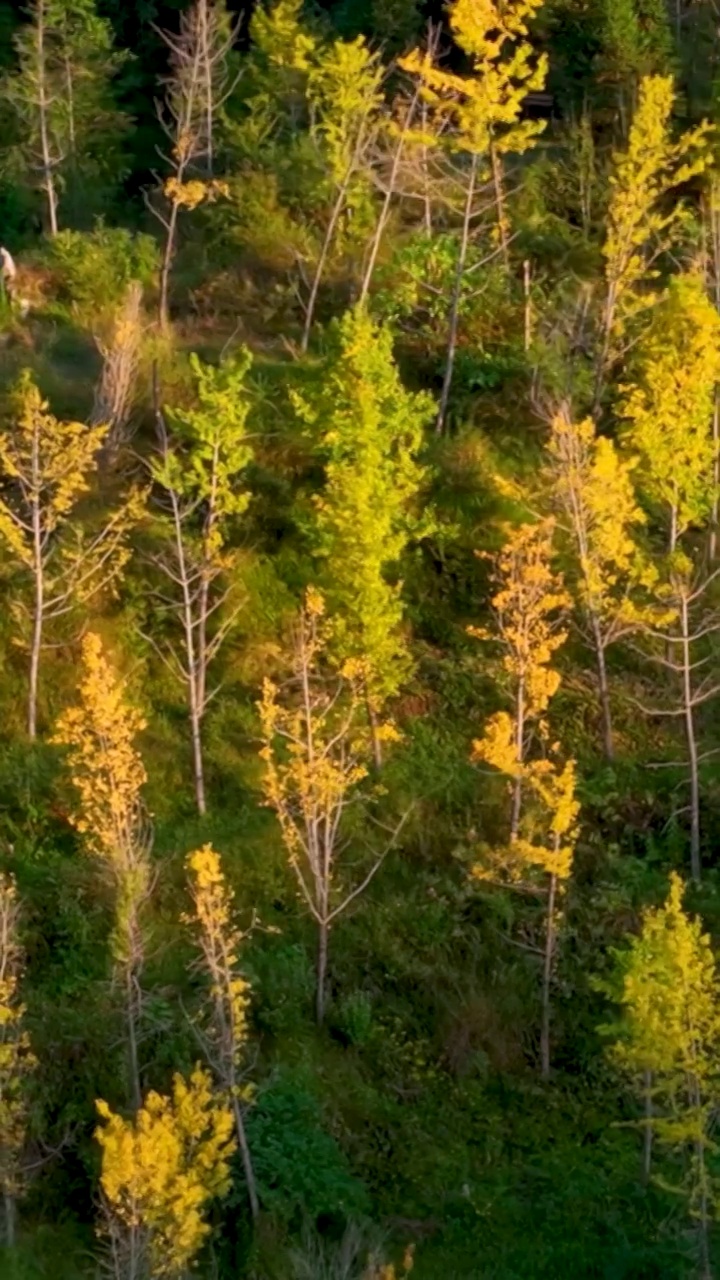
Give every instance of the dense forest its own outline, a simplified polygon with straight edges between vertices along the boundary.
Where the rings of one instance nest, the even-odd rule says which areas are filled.
[[[0,1275],[3,1280],[472,1280],[663,1280],[720,1275],[720,727],[720,11],[704,0],[266,0],[244,8],[218,0],[0,0],[0,708]]]

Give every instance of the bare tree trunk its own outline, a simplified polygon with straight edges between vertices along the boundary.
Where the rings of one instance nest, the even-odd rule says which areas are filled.
[[[142,1101],[139,1068],[138,1041],[138,1032],[140,1009],[138,981],[133,960],[129,959],[124,963],[125,973],[126,1020],[129,1088],[132,1106],[136,1111],[140,1109]],[[134,925],[128,925],[128,945],[133,949],[136,941]]]
[[[516,705],[516,737],[515,741],[517,764],[521,767],[524,757],[525,717],[525,695],[524,680],[521,679],[518,686]],[[522,804],[522,777],[518,776],[513,782],[511,811],[510,834],[510,843],[514,842],[518,837]]]
[[[3,1198],[4,1202],[5,1232],[5,1240],[7,1247],[11,1249],[14,1247],[16,1239],[16,1201],[14,1196],[6,1191]]]
[[[324,1021],[326,1006],[327,959],[328,951],[328,927],[326,913],[318,922],[318,939],[316,977],[316,1021],[318,1026],[322,1026]]]
[[[179,207],[177,201],[173,200],[171,208],[169,221],[166,228],[166,236],[160,278],[160,294],[159,303],[160,323],[163,330],[167,331],[169,324],[169,290],[170,274],[175,251],[175,245]]]
[[[44,583],[41,517],[39,502],[35,501],[33,505],[33,563],[35,582],[35,596],[30,661],[27,721],[28,735],[31,740],[36,739],[37,727],[37,709],[40,659],[41,655],[44,614]]]
[[[443,433],[450,398],[457,348],[460,306],[462,298],[463,282],[468,251],[478,165],[478,156],[474,152],[470,172],[465,205],[460,249],[452,298],[446,366],[436,426],[437,434]]]
[[[652,1120],[653,1116],[652,1097],[652,1073],[647,1069],[644,1073],[644,1098],[645,1120],[643,1146],[643,1180],[647,1183],[650,1179],[652,1156],[653,1139]]]
[[[374,763],[377,770],[381,769],[383,762],[382,743],[379,736],[378,727],[378,720],[375,708],[369,695],[366,690],[366,705],[368,718],[371,734]]]
[[[598,686],[602,723],[603,747],[606,759],[611,763],[615,757],[613,733],[612,716],[606,665],[605,647],[596,618],[593,622],[598,678]]]
[[[708,552],[710,561],[715,560],[717,555],[718,523],[720,499],[720,388],[716,388],[713,413],[712,435],[713,441],[713,496],[710,523],[710,531]]]
[[[503,165],[495,143],[491,140],[490,147],[490,155],[497,217],[497,221],[503,260],[507,272],[510,268],[508,227],[505,203]]]
[[[234,1090],[233,1095],[233,1107],[238,1144],[240,1148],[243,1169],[246,1179],[252,1219],[256,1221],[259,1216],[260,1209],[255,1174],[247,1139],[242,1108],[239,1100]]]
[[[373,239],[370,252],[363,279],[359,299],[360,303],[364,303],[367,298],[384,232],[388,221],[391,204],[395,190],[400,163],[407,133],[416,109],[420,90],[417,90],[408,107],[403,127],[397,142],[387,188],[385,196]]]
[[[423,143],[422,150],[422,166],[424,189],[424,226],[427,236],[433,236],[432,204],[430,190],[428,156],[428,148],[427,143]],[[423,100],[421,114],[423,135],[427,137],[428,121],[428,111],[427,104]]]
[[[45,45],[45,0],[39,0],[36,11],[38,98],[39,119],[44,189],[46,193],[50,234],[54,237],[58,232],[57,201],[53,163],[49,138],[48,121],[49,102],[46,80]]]
[[[691,798],[690,802],[691,820],[691,874],[695,883],[699,885],[701,877],[700,844],[699,763],[694,724],[692,678],[688,601],[684,594],[681,599],[680,617],[682,630],[681,635],[683,702],[685,727],[690,775]]]
[[[530,350],[532,339],[532,317],[531,294],[531,270],[530,261],[526,259],[523,263],[524,316],[524,349],[526,353]]]
[[[321,251],[318,261],[307,305],[304,328],[301,343],[301,350],[303,354],[307,352],[319,290],[330,249],[338,222],[345,204],[348,189],[354,169],[350,167],[338,191],[328,224]]]
[[[548,1079],[550,1074],[550,1029],[551,1007],[551,983],[555,944],[555,917],[554,913],[557,881],[557,877],[553,874],[550,879],[547,914],[546,937],[543,972],[541,1043],[541,1072],[543,1079]]]

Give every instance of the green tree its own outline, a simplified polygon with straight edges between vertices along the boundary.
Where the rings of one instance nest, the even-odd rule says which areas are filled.
[[[698,1224],[701,1275],[710,1279],[709,1225],[717,1201],[707,1156],[712,1149],[711,1125],[718,1102],[720,1047],[720,989],[712,947],[699,919],[692,919],[683,909],[684,886],[678,874],[671,874],[668,898],[662,907],[645,909],[640,933],[624,951],[613,951],[615,970],[609,982],[600,984],[623,1011],[620,1023],[602,1028],[616,1038],[610,1053],[619,1066],[630,1075],[646,1104],[645,1127],[655,1135],[660,1145],[689,1155],[682,1189],[687,1197],[689,1211]]]
[[[151,559],[165,578],[164,589],[155,596],[161,612],[171,617],[177,635],[157,639],[148,631],[150,642],[186,689],[191,730],[195,794],[199,813],[207,811],[202,742],[202,722],[213,692],[208,686],[208,671],[236,619],[238,608],[233,602],[235,556],[227,544],[231,523],[246,510],[251,496],[243,481],[253,453],[246,425],[250,404],[246,380],[253,358],[246,350],[215,367],[203,364],[195,354],[190,358],[196,384],[197,404],[192,408],[156,409],[159,438],[157,454],[150,466],[162,515],[158,528],[165,544]]]
[[[421,517],[418,498],[428,473],[419,460],[423,445],[423,428],[432,415],[432,402],[426,394],[405,391],[393,359],[391,332],[375,323],[362,307],[345,315],[335,331],[334,348],[322,371],[322,383],[315,395],[293,397],[297,411],[312,430],[316,449],[325,462],[326,484],[315,500],[317,545],[324,566],[321,581],[332,623],[331,649],[339,666],[350,658],[362,664],[369,712],[373,722],[385,703],[396,693],[412,667],[403,631],[402,583],[392,577],[409,542],[429,528],[428,520]]]
[[[112,29],[108,21],[98,16],[93,0],[32,0],[28,22],[14,36],[18,67],[0,80],[0,97],[10,107],[13,133],[8,161],[12,171],[27,184],[43,191],[48,229],[54,235],[59,229],[59,208],[66,193],[75,215],[98,206],[96,195],[103,183],[116,182],[122,173],[121,153],[118,146],[130,123],[112,98],[112,79],[129,55],[114,49]]]

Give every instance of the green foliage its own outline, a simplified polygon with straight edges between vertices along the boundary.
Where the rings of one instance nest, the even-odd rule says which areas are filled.
[[[366,1189],[352,1174],[346,1159],[334,1139],[323,1129],[320,1108],[302,1076],[285,1073],[269,1085],[259,1097],[247,1120],[248,1139],[255,1156],[255,1167],[259,1194],[264,1208],[282,1221],[299,1226],[305,1220],[316,1221],[321,1217],[333,1218],[341,1222],[363,1213],[368,1205]]]
[[[146,288],[153,287],[160,258],[154,238],[144,234],[134,234],[123,227],[109,227],[100,222],[92,232],[62,231],[47,246],[45,257],[56,281],[57,299],[76,307],[86,320],[97,320],[97,316],[121,301],[130,283],[137,280]]]

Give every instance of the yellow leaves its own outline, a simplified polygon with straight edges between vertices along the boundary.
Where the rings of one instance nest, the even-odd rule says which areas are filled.
[[[325,142],[331,174],[337,185],[346,180],[355,160],[359,141],[372,118],[377,114],[382,102],[380,88],[384,72],[379,56],[369,50],[362,35],[351,41],[337,40],[319,51],[308,78],[308,100],[317,114],[317,127]]]
[[[229,1042],[219,1047],[228,1060],[224,1065],[231,1068],[232,1082],[247,1035],[247,1010],[249,1006],[250,985],[237,971],[239,948],[244,936],[233,921],[233,896],[223,874],[219,854],[207,844],[187,856],[186,864],[195,913],[182,917],[186,922],[198,926],[199,944],[204,960],[204,967],[210,979],[213,997],[220,1016],[216,1019],[215,1038],[222,1039],[222,1027],[229,1033]]]
[[[472,62],[472,76],[462,77],[435,66],[429,54],[415,50],[400,60],[400,66],[420,80],[425,98],[439,114],[453,118],[459,130],[461,146],[481,155],[487,154],[492,143],[500,151],[524,152],[543,128],[544,122],[520,121],[519,117],[527,92],[543,88],[547,73],[546,55],[535,56],[527,39],[528,23],[541,6],[541,0],[513,0],[500,4],[492,0],[454,0],[449,9],[450,24],[456,43]]]
[[[499,633],[505,649],[503,665],[512,682],[520,682],[523,686],[526,716],[541,717],[557,688],[560,677],[549,667],[555,652],[565,641],[567,634],[558,624],[558,618],[569,606],[570,600],[564,588],[561,576],[552,569],[552,550],[555,522],[550,519],[509,529],[506,542],[496,561],[496,577],[499,588],[492,599]]]
[[[203,203],[213,203],[221,197],[230,198],[230,188],[226,182],[218,180],[193,180],[181,181],[174,177],[168,177],[164,183],[163,190],[166,197],[172,204],[192,211]]]
[[[643,609],[630,601],[627,594],[632,588],[650,587],[656,575],[654,568],[642,555],[633,535],[633,528],[644,524],[647,520],[636,499],[632,478],[637,459],[620,455],[611,440],[597,436],[594,422],[589,418],[577,423],[563,407],[554,415],[548,444],[549,464],[548,471],[554,502],[566,519],[575,547],[580,570],[578,590],[581,605],[595,627],[601,627],[606,643],[636,625],[644,615]]]
[[[122,685],[105,656],[99,635],[88,633],[83,640],[81,677],[79,687],[79,705],[67,709],[60,717],[53,741],[67,747],[72,780],[79,797],[79,807],[72,820],[92,851],[116,869],[125,868],[134,861],[142,818],[141,790],[147,778],[141,757],[135,746],[135,738],[145,727],[145,719],[125,701]]]
[[[608,337],[615,349],[624,334],[627,321],[640,304],[639,287],[648,278],[647,249],[650,244],[667,235],[682,215],[682,207],[676,203],[669,211],[661,210],[660,202],[667,193],[706,169],[711,161],[710,140],[711,126],[706,122],[685,133],[675,142],[671,139],[669,126],[674,100],[673,77],[645,76],[640,83],[637,107],[630,130],[627,149],[615,155],[610,179],[611,193],[607,216],[607,233],[603,250],[609,291]]]
[[[518,748],[516,727],[512,717],[507,712],[497,712],[486,724],[483,738],[473,741],[473,759],[479,762],[486,762],[511,779],[521,778],[523,771]]]
[[[102,1150],[101,1186],[112,1214],[129,1230],[143,1229],[149,1233],[152,1275],[175,1276],[181,1274],[197,1253],[210,1229],[202,1216],[210,1199],[226,1194],[230,1184],[229,1160],[234,1150],[232,1111],[214,1099],[210,1074],[196,1066],[188,1081],[176,1073],[170,1098],[151,1091],[133,1122],[116,1115],[102,1099],[95,1104],[102,1122],[94,1134]]]
[[[651,324],[638,345],[632,368],[633,382],[622,388],[621,413],[627,424],[625,436],[631,449],[642,457],[642,479],[649,496],[667,510],[678,534],[711,509],[714,447],[710,428],[716,385],[720,379],[720,318],[707,297],[703,279],[696,274],[676,276],[655,308]]]

